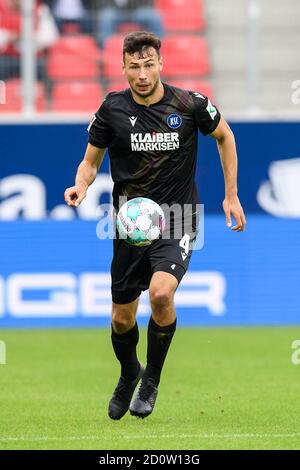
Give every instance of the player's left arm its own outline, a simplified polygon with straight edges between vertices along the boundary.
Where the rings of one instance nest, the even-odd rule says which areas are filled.
[[[227,227],[228,226],[233,228],[231,229],[238,232],[245,230],[246,220],[243,209],[238,198],[237,177],[237,169],[238,167],[236,147],[234,135],[228,124],[222,116],[217,127],[210,135],[216,139],[219,153],[223,170],[225,185],[225,197],[223,203],[223,208],[226,218]],[[232,227],[232,226],[231,216],[235,218],[236,225]]]

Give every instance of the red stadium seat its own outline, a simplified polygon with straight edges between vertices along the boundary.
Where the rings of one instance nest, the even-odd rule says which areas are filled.
[[[63,36],[64,35],[71,34],[79,34],[81,33],[81,29],[79,24],[74,21],[75,22],[69,22],[62,24],[62,28],[61,26]]]
[[[73,35],[62,36],[58,39],[55,44],[51,49],[53,51],[59,51],[84,56],[88,55],[90,59],[98,60],[100,55],[99,50],[97,44],[92,36],[86,35],[77,34]]]
[[[167,32],[194,32],[192,33],[203,31],[205,24],[203,2],[203,0],[181,0],[156,0],[155,5],[162,16],[164,26]]]
[[[125,23],[121,23],[118,28],[118,32],[122,33],[126,33],[126,34],[133,31],[137,31],[141,29],[141,25],[137,23],[129,22],[123,22]]]
[[[192,91],[197,92],[206,96],[212,101],[214,101],[213,95],[213,91],[212,86],[209,82],[200,80],[191,80],[187,79],[177,80],[171,79],[167,82],[170,84],[177,87]]]
[[[164,59],[164,63],[163,74],[168,77],[172,76],[175,77],[180,77],[201,76],[209,73],[208,48],[205,39],[197,36],[180,35],[178,36],[164,38],[162,46],[162,55]]]
[[[13,79],[5,81],[5,86],[6,104],[0,104],[0,112],[20,112],[23,106],[22,101],[22,85],[21,80],[17,79]],[[41,82],[36,82],[35,87],[35,103],[37,111],[45,111],[47,106],[46,94],[44,84]]]
[[[99,107],[103,99],[103,93],[100,84],[95,82],[74,81],[70,82],[59,82],[54,85],[52,93],[52,100],[51,109],[52,111],[63,112],[80,111],[87,112],[95,112]]]
[[[122,52],[124,35],[114,35],[109,37],[106,42],[103,51],[103,63],[104,73],[105,77],[110,78],[122,78]]]
[[[83,35],[67,36],[61,37],[51,49],[49,55],[47,68],[49,77],[54,80],[63,79],[76,79],[97,78],[99,75],[99,65],[100,53],[96,43],[92,37]]]

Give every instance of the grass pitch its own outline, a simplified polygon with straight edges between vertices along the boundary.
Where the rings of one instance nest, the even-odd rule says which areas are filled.
[[[121,421],[113,422],[107,416],[107,405],[119,375],[119,367],[112,352],[109,330],[1,330],[0,339],[6,343],[7,353],[7,365],[0,365],[0,449],[150,449],[300,449],[300,433],[299,426],[300,404],[299,397],[300,365],[293,365],[291,361],[293,340],[300,339],[300,328],[260,328],[188,329],[178,328],[170,349],[159,390],[157,403],[153,414],[145,420],[138,420],[127,413]],[[144,361],[146,331],[141,329],[139,351],[140,360]]]

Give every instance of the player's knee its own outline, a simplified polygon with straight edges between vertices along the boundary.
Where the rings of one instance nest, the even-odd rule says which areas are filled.
[[[119,334],[122,334],[130,330],[134,326],[135,322],[135,318],[131,314],[131,313],[122,308],[114,308],[112,314],[112,323],[114,331]]]
[[[161,287],[156,287],[151,289],[150,292],[150,299],[152,307],[153,308],[160,309],[167,308],[172,304],[173,300],[173,293],[169,288],[164,286],[159,286]]]

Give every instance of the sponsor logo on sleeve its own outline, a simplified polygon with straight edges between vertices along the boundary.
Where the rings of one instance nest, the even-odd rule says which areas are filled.
[[[216,117],[217,113],[216,107],[212,105],[209,99],[208,100],[208,104],[206,108],[206,109],[208,112],[212,120]]]

